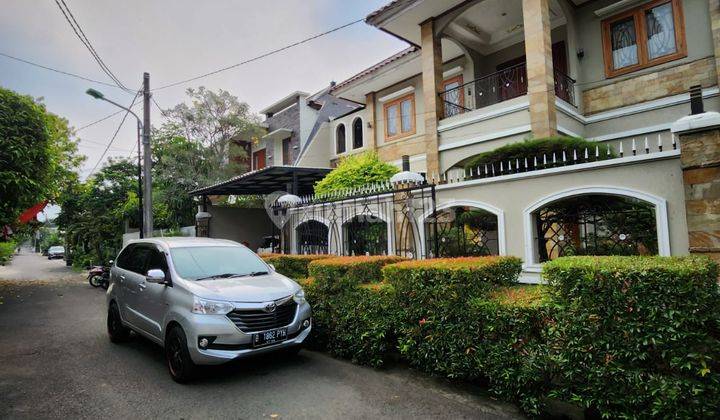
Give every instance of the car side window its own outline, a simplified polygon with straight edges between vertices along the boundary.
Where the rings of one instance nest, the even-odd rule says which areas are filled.
[[[116,263],[117,267],[128,270],[130,269],[128,266],[130,262],[130,257],[135,246],[136,245],[132,244],[125,247],[117,258]]]
[[[148,271],[152,269],[159,269],[163,270],[167,275],[168,271],[168,267],[166,258],[163,252],[156,249],[152,249],[149,256],[148,263],[146,269]]]
[[[152,249],[148,247],[142,246],[136,246],[133,250],[129,257],[129,262],[127,265],[126,269],[142,275],[146,274],[145,268]]]

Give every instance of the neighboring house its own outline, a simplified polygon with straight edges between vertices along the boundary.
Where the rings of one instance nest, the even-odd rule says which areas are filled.
[[[402,156],[409,155],[410,170],[423,173],[435,186],[440,250],[432,251],[426,243],[428,224],[427,214],[417,218],[419,242],[415,256],[494,254],[515,255],[524,259],[524,281],[537,281],[542,262],[564,255],[583,254],[643,254],[682,255],[692,251],[720,257],[720,214],[712,204],[720,199],[710,186],[720,184],[720,175],[688,176],[694,169],[718,163],[711,158],[720,148],[715,141],[685,135],[686,128],[700,124],[706,132],[718,128],[709,123],[717,114],[702,114],[703,123],[673,124],[690,113],[690,88],[698,85],[696,107],[703,98],[706,111],[719,111],[718,68],[720,61],[720,11],[717,1],[691,0],[446,0],[442,1],[396,0],[367,16],[366,23],[410,43],[410,47],[323,91],[324,101],[363,105],[314,120],[313,136],[300,136],[292,158],[297,166],[329,167],[340,157],[367,150],[376,151],[383,160],[400,165]],[[558,134],[582,137],[596,142],[596,149],[568,151],[558,156],[536,156],[474,168],[466,166],[474,156],[510,143]],[[282,107],[312,103],[307,95],[297,95],[268,109],[269,135],[276,146],[284,134],[277,134],[272,122]],[[388,220],[386,253],[396,253],[400,249]],[[618,158],[599,161],[598,155],[612,149]],[[332,225],[325,242],[332,242]]]
[[[263,123],[267,131],[252,148],[251,153],[252,170],[261,169],[268,166],[297,166],[299,158],[302,166],[315,166],[326,167],[330,164],[327,155],[318,151],[308,154],[307,150],[315,138],[322,133],[322,126],[332,118],[353,111],[363,105],[342,99],[335,98],[328,94],[331,86],[313,95],[303,92],[295,92],[283,98],[260,111],[266,117]]]

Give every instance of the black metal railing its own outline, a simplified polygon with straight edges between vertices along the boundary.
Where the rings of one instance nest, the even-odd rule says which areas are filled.
[[[527,72],[526,63],[523,62],[466,83],[462,85],[438,93],[444,104],[444,117],[449,117],[512,99],[527,94]],[[559,70],[555,70],[554,75],[556,96],[572,105],[575,105],[574,85],[576,81]],[[462,98],[466,98],[465,103],[460,103]]]

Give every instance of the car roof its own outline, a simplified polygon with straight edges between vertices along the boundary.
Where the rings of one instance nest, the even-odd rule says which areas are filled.
[[[167,249],[173,248],[184,247],[209,246],[243,246],[235,241],[221,239],[198,237],[157,237],[155,238],[147,238],[129,241],[128,245],[133,244],[141,244],[146,243],[159,245]]]

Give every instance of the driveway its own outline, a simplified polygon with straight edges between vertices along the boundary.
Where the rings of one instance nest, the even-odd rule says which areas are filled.
[[[49,260],[39,254],[32,252],[27,248],[22,248],[21,252],[15,255],[8,265],[0,266],[0,280],[16,280],[20,281],[33,280],[39,280],[54,281],[78,278],[82,275],[73,272],[71,268],[66,266],[65,260],[57,259]]]
[[[520,418],[517,408],[481,396],[478,390],[451,386],[442,381],[431,379],[401,367],[381,371],[362,367],[315,352],[303,351],[295,358],[286,359],[279,356],[269,356],[206,369],[198,380],[188,385],[175,384],[169,377],[160,348],[139,337],[122,345],[112,345],[106,337],[104,295],[102,289],[94,289],[82,280],[58,282],[2,282],[0,289],[0,418],[99,418],[103,417],[140,418],[498,418]]]

